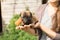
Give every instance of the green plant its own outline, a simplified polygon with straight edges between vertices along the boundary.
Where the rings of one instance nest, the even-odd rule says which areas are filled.
[[[10,22],[6,27],[5,31],[1,37],[0,35],[0,40],[37,40],[37,38],[36,37],[31,35],[32,34],[28,34],[28,33],[21,30],[17,30],[15,29],[16,27],[15,22],[20,16],[21,15],[17,14],[15,15],[11,18]]]

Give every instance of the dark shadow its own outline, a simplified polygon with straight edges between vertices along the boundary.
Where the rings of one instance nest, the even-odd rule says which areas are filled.
[[[46,4],[48,0],[42,0],[42,4]]]
[[[1,8],[1,0],[0,2],[0,34],[2,31],[2,19]]]

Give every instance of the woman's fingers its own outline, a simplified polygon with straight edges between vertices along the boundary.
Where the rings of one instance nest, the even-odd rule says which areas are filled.
[[[23,29],[25,28],[22,26],[17,26],[16,29],[24,30]]]
[[[24,25],[24,28],[30,28],[30,25]]]
[[[40,27],[40,23],[38,21],[38,24],[37,22],[35,26],[33,27],[38,28]]]
[[[26,25],[22,26],[17,26],[16,29],[24,30],[30,28],[30,25]]]
[[[17,26],[16,29],[25,30],[25,29],[34,28],[38,28],[40,25],[40,23],[35,23],[37,24],[32,24],[21,26]]]
[[[34,24],[29,24],[30,28],[36,28],[34,26],[36,25]]]

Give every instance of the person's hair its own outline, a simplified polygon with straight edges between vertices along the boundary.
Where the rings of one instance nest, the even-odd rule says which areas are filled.
[[[53,20],[52,23],[53,23],[52,28],[53,31],[60,33],[60,0],[58,3],[57,9],[58,8],[55,14],[52,19]]]
[[[42,0],[42,4],[46,4],[48,0]]]

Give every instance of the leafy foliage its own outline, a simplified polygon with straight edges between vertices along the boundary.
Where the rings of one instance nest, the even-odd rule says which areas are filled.
[[[20,16],[21,15],[17,14],[15,15],[11,18],[10,23],[6,26],[5,33],[4,31],[3,35],[0,36],[0,40],[37,40],[37,37],[34,36],[25,32],[21,30],[16,30],[15,27],[16,27],[15,22]]]

